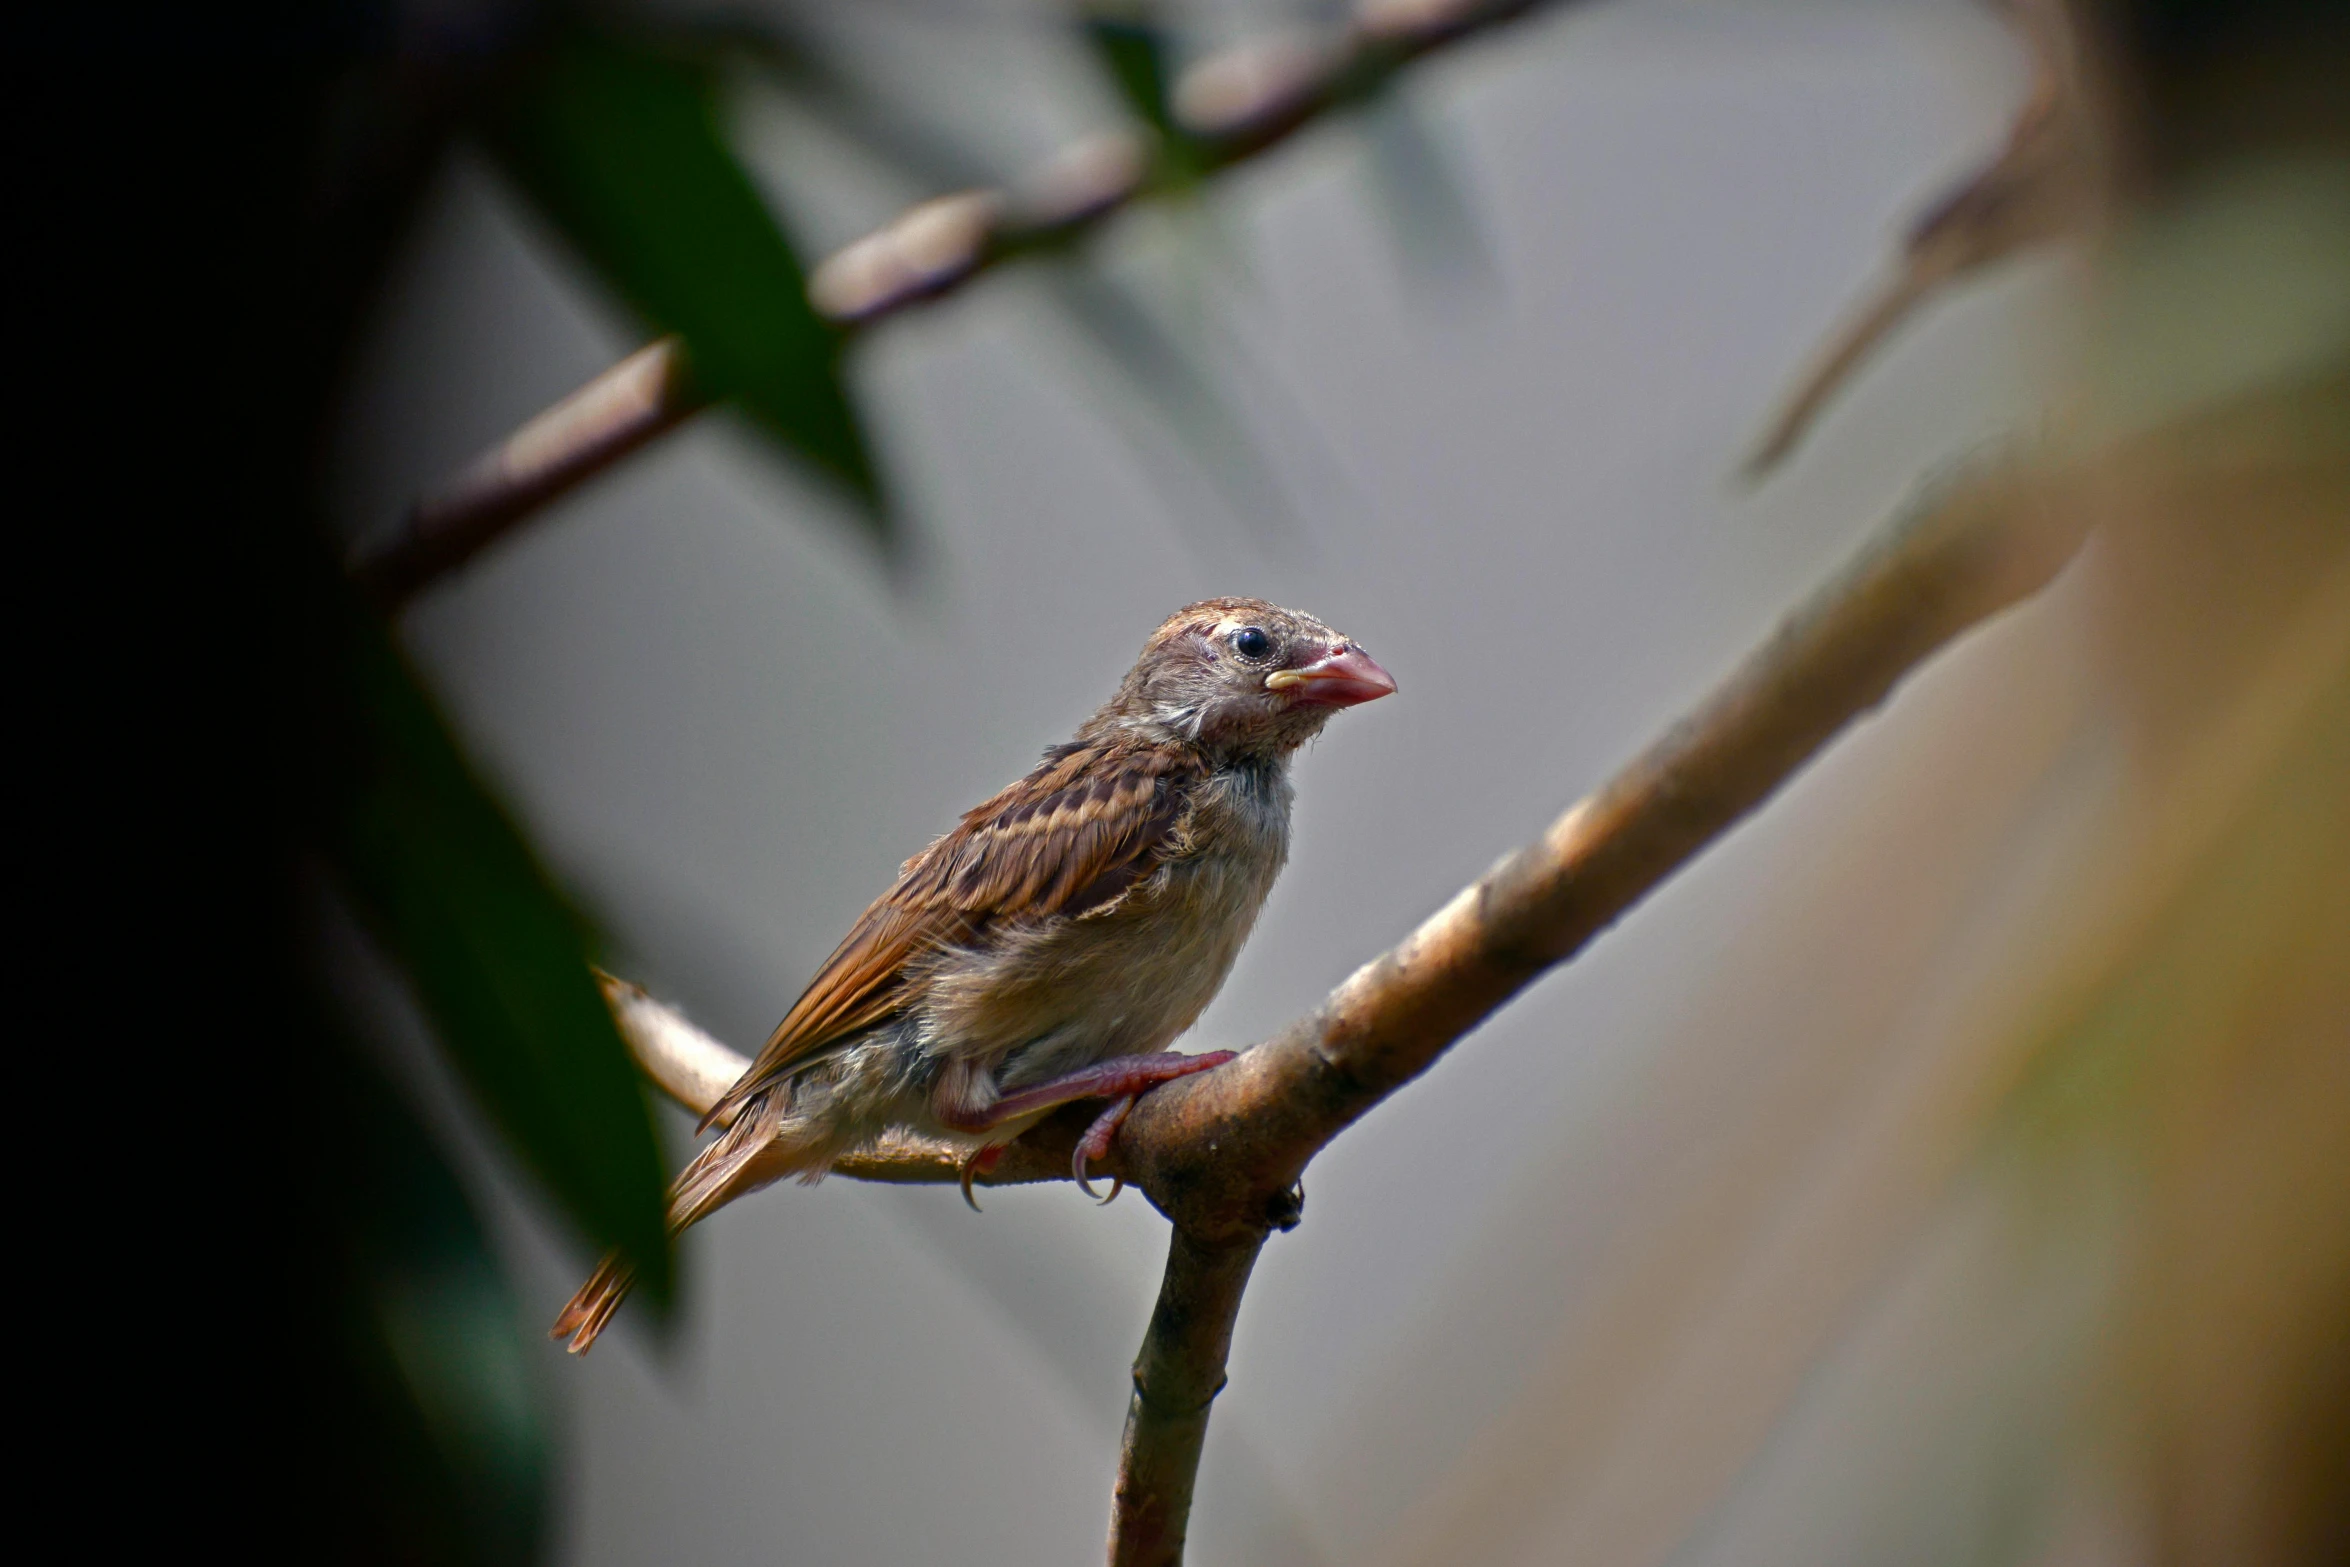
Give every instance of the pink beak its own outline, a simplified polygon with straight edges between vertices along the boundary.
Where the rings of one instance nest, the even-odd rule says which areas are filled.
[[[1363,651],[1347,644],[1319,661],[1301,668],[1277,671],[1265,678],[1266,689],[1294,691],[1293,702],[1340,707],[1358,705],[1394,693],[1398,688],[1393,678]]]

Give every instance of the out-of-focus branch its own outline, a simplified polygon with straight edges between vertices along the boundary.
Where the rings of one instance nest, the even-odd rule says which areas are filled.
[[[926,201],[824,261],[809,275],[809,296],[820,314],[851,333],[960,288],[984,272],[1020,257],[1066,250],[1139,199],[1190,190],[1199,178],[1250,160],[1336,108],[1365,99],[1420,57],[1457,40],[1485,32],[1556,0],[1364,0],[1347,26],[1325,36],[1264,39],[1208,57],[1182,76],[1170,104],[1181,155],[1144,130],[1109,133],[1074,144],[1013,190],[971,190]],[[709,405],[687,378],[683,345],[667,337],[637,352],[535,419],[413,508],[396,538],[356,562],[352,572],[377,604],[393,610],[548,504]]]
[[[2090,223],[2098,189],[2091,117],[2084,106],[2073,23],[2062,5],[2048,0],[2022,0],[2011,9],[2035,56],[2035,81],[2002,149],[1992,160],[1935,201],[1910,225],[1892,269],[1831,333],[1799,373],[1742,469],[1748,480],[1765,476],[1789,455],[1829,401],[1863,361],[1927,300],[1953,282],[2011,256],[2076,232]]]
[[[683,343],[666,336],[640,350],[523,426],[497,447],[479,457],[443,489],[415,503],[395,540],[356,561],[351,573],[364,594],[386,612],[397,608],[427,585],[458,568],[536,510],[685,421],[707,403],[690,385]]]

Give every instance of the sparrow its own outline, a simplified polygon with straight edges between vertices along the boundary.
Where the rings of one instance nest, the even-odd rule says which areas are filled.
[[[731,1201],[789,1175],[814,1183],[841,1157],[898,1129],[964,1148],[963,1192],[1006,1146],[1053,1109],[1081,1099],[1110,1101],[1077,1146],[1072,1173],[1088,1194],[1087,1165],[1107,1153],[1136,1097],[1158,1084],[1223,1064],[1233,1052],[1169,1053],[1222,986],[1286,858],[1292,800],[1289,761],[1338,711],[1394,693],[1397,684],[1362,648],[1312,616],[1249,597],[1189,604],[1155,630],[1108,702],[1023,778],[965,814],[958,825],[903,865],[895,883],[855,921],[744,1073],[702,1122],[723,1127],[673,1182],[667,1220],[674,1235]],[[584,1354],[611,1319],[632,1282],[626,1263],[609,1256],[560,1314],[551,1333]]]

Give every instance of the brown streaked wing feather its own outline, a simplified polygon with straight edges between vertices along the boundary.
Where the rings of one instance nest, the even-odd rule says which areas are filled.
[[[1028,776],[966,814],[958,826],[905,864],[894,887],[867,908],[775,1031],[753,1064],[712,1113],[713,1120],[823,1049],[888,1017],[901,1005],[907,962],[923,953],[974,942],[990,925],[1093,912],[1106,907],[1161,863],[1172,844],[1200,764],[1186,754],[1113,741],[1057,748]]]

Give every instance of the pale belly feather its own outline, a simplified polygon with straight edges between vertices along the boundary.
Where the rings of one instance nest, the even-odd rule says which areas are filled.
[[[1290,790],[1285,777],[1217,779],[1207,785],[1187,824],[1185,851],[1112,907],[1026,939],[1015,938],[994,956],[934,988],[928,1023],[939,1054],[991,1068],[1003,1089],[1039,1082],[1110,1057],[1162,1051],[1194,1023],[1228,976],[1286,856]]]

